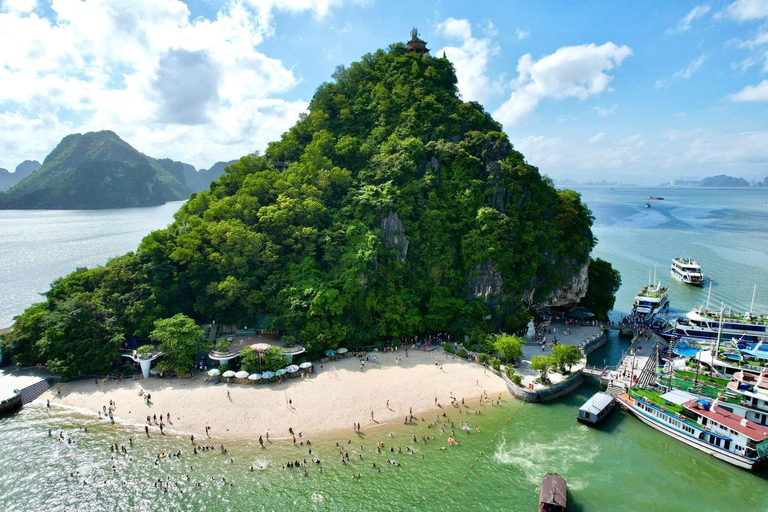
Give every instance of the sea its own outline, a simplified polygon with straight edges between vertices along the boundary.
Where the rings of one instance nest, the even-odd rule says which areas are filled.
[[[746,472],[694,450],[648,427],[624,411],[617,411],[596,429],[576,422],[577,410],[599,387],[586,383],[569,396],[547,404],[522,403],[510,398],[499,406],[483,405],[481,415],[471,417],[472,433],[456,430],[460,446],[448,446],[446,434],[419,421],[412,425],[390,425],[360,437],[342,431],[313,440],[311,457],[306,448],[283,442],[261,449],[256,441],[224,442],[229,453],[213,450],[194,455],[189,437],[178,435],[146,437],[140,427],[108,422],[90,414],[32,403],[13,415],[0,417],[0,510],[270,510],[366,511],[377,510],[460,510],[517,511],[536,510],[540,483],[546,472],[557,472],[568,480],[568,511],[689,511],[768,511],[768,470]],[[761,313],[768,311],[768,189],[650,189],[613,187],[578,189],[595,216],[594,232],[599,240],[593,255],[610,261],[623,275],[612,318],[617,319],[629,312],[634,294],[651,279],[670,286],[671,314],[682,314],[698,304]],[[80,266],[103,264],[109,256],[135,249],[143,233],[168,224],[177,205],[163,207],[99,212],[0,212],[0,247],[4,263],[13,255],[14,272],[0,275],[2,290],[13,290],[11,300],[3,303],[4,320],[31,304],[49,281]],[[704,288],[686,287],[669,279],[669,264],[676,255],[698,259],[708,282]],[[589,355],[591,364],[613,364],[630,341],[611,334],[608,344]],[[302,469],[281,469],[287,461],[307,458],[309,463]],[[349,465],[341,465],[336,442],[351,458]],[[110,452],[113,443],[126,446],[127,454]],[[376,453],[377,441],[385,442],[384,454]],[[450,414],[457,427],[466,417]],[[424,444],[421,436],[437,436]],[[31,293],[24,284],[36,283]],[[651,194],[664,200],[647,200]]]

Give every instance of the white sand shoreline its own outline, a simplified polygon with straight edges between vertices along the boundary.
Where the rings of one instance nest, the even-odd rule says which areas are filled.
[[[364,371],[360,371],[358,360],[353,357],[325,363],[324,369],[306,379],[290,379],[282,384],[206,384],[201,377],[194,379],[153,379],[93,384],[91,380],[56,385],[41,396],[39,400],[50,400],[53,407],[60,406],[95,415],[112,400],[116,403],[115,422],[134,426],[143,433],[146,416],[171,414],[171,425],[166,424],[165,432],[169,435],[194,436],[204,442],[206,425],[211,426],[211,440],[255,440],[269,432],[270,439],[277,441],[291,439],[288,429],[315,438],[351,433],[353,423],[360,423],[362,432],[380,432],[383,427],[403,423],[411,408],[418,421],[423,417],[428,421],[434,413],[451,412],[450,396],[465,400],[467,406],[475,410],[480,396],[485,392],[493,398],[509,396],[504,380],[482,367],[441,352],[425,352],[409,350],[409,357],[402,351],[391,353],[376,353],[380,363],[366,363]],[[152,406],[147,406],[139,393],[142,389],[152,397]],[[149,434],[160,435],[159,427],[152,425]],[[442,363],[442,367],[434,365],[435,357]],[[435,397],[444,408],[435,407]],[[61,388],[61,399],[57,395],[57,387]],[[396,364],[398,355],[402,362]]]

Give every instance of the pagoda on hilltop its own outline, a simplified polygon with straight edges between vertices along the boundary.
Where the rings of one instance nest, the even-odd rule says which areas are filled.
[[[414,27],[411,31],[411,39],[407,43],[407,52],[411,52],[416,53],[425,54],[429,52],[429,50],[426,46],[426,42],[418,38],[418,33],[417,28]]]

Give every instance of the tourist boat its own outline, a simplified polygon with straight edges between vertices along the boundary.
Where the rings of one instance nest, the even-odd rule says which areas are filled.
[[[538,512],[562,512],[566,511],[567,503],[567,483],[565,479],[556,473],[548,473],[544,476],[540,492]]]
[[[650,203],[645,203],[644,207],[647,208],[651,208],[651,207]]]
[[[635,298],[632,310],[632,315],[637,318],[647,322],[652,322],[657,316],[666,312],[669,308],[668,287],[662,287],[660,282],[656,285],[649,285],[644,287],[640,290]]]
[[[652,195],[647,197],[649,198],[647,199],[652,200],[664,200],[664,198],[662,197],[654,196]]]
[[[595,425],[608,416],[615,406],[615,401],[612,395],[602,392],[598,392],[589,399],[579,410],[577,420]]]
[[[717,400],[692,399],[677,405],[682,414],[676,414],[669,404],[677,399],[675,393],[668,393],[658,396],[658,403],[643,396],[637,396],[631,391],[618,396],[617,401],[625,408],[649,426],[673,438],[712,456],[742,468],[750,470],[768,458],[768,428],[738,416],[720,407]]]
[[[671,277],[681,283],[696,286],[703,286],[703,277],[700,266],[694,259],[686,258],[673,258],[670,273]]]
[[[0,389],[0,413],[8,412],[14,410],[22,405],[22,401],[21,392],[16,389],[12,390],[8,389]]]
[[[672,337],[683,338],[705,342],[714,342],[717,338],[720,325],[719,312],[709,311],[702,307],[696,307],[683,318],[676,319],[671,324],[661,335],[668,338]],[[734,337],[739,338],[744,342],[756,343],[763,340],[768,334],[768,319],[763,315],[753,315],[749,313],[742,314],[730,312],[723,315],[722,332],[723,337]]]

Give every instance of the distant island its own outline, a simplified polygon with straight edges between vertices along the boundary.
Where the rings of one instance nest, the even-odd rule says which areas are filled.
[[[219,177],[230,162],[218,162],[208,170],[197,171],[192,165],[168,159],[158,159],[147,156],[136,150],[111,130],[67,135],[46,158],[41,166],[39,162],[27,161],[18,166],[14,174],[0,169],[0,190],[7,190],[0,194],[0,209],[92,209],[153,206],[167,202],[186,199],[193,193],[207,189],[211,182]]]
[[[16,166],[14,173],[0,167],[0,191],[4,191],[7,190],[26,177],[41,167],[41,165],[38,161],[27,160]]]
[[[658,184],[642,184],[618,182],[602,180],[603,181],[593,181],[579,182],[570,178],[562,179],[557,179],[553,181],[557,188],[590,187],[621,187],[625,188],[636,187],[680,187],[735,188],[758,187],[768,187],[768,176],[762,181],[756,181],[750,182],[741,177],[734,177],[723,174],[704,178],[700,180],[692,179],[676,179],[671,182],[666,182]]]

